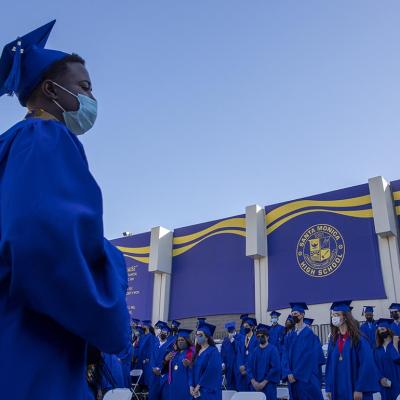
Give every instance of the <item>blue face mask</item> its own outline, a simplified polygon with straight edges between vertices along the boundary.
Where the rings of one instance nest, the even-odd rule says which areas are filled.
[[[53,81],[54,84],[73,96],[78,99],[79,105],[79,109],[76,111],[66,111],[57,101],[53,100],[53,101],[63,112],[63,117],[66,125],[69,130],[76,135],[81,135],[85,133],[92,128],[95,122],[97,115],[97,101],[87,96],[80,94],[76,95],[60,85]]]
[[[206,339],[206,337],[204,336],[197,336],[196,339],[198,344],[201,345],[205,343]]]

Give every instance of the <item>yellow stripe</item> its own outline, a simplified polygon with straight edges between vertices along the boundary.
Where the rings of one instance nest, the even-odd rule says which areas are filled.
[[[245,217],[239,218],[233,218],[221,221],[205,229],[195,233],[178,237],[174,237],[173,244],[183,244],[195,240],[216,230],[222,228],[245,228]]]
[[[316,206],[337,208],[340,207],[353,207],[371,204],[371,200],[370,195],[363,196],[347,199],[327,201],[311,200],[301,200],[288,203],[277,208],[269,212],[266,216],[266,221],[267,225],[269,225],[278,219],[287,214],[305,207],[316,207]]]
[[[324,209],[309,209],[292,214],[280,220],[274,224],[270,226],[267,230],[267,234],[271,234],[273,232],[278,228],[290,220],[298,216],[309,213],[316,212],[325,212],[337,214],[354,217],[359,218],[372,218],[373,216],[372,209],[361,210],[347,211],[339,211]]]
[[[400,206],[396,206],[395,208],[396,212],[396,215],[400,215]]]
[[[144,247],[130,247],[116,246],[120,251],[124,253],[139,254],[149,254],[150,252],[150,246]]]
[[[246,233],[243,231],[231,229],[225,229],[227,230],[223,230],[216,232],[211,233],[197,241],[188,245],[178,248],[173,250],[173,256],[177,256],[182,254],[186,252],[195,246],[208,238],[209,238],[216,235],[225,234],[232,234],[241,236],[245,237]]]
[[[138,257],[125,254],[123,255],[127,257],[143,263],[148,264],[149,262],[149,257]]]
[[[395,191],[397,192],[393,192],[393,199],[396,200],[400,200],[400,191]]]

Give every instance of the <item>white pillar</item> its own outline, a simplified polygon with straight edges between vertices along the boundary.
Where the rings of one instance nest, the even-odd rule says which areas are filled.
[[[264,208],[258,205],[254,205],[246,207],[246,256],[251,257],[254,261],[255,303],[255,315],[257,320],[263,323],[267,323],[267,315],[266,311],[268,302],[268,271],[267,248],[265,217],[265,212]]]
[[[152,319],[154,324],[159,320],[168,321],[171,276],[172,266],[172,256],[173,232],[163,227],[156,227],[151,229],[149,266],[149,272],[154,272],[153,300]]]
[[[381,264],[383,279],[388,303],[399,302],[400,298],[400,257],[398,237],[398,229],[397,218],[395,212],[392,195],[389,183],[383,177],[379,176],[370,179],[368,181],[371,198],[375,230],[378,237],[378,241]]]

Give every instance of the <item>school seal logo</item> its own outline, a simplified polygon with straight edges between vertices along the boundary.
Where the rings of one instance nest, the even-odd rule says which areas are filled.
[[[325,277],[335,272],[339,268],[343,261],[345,256],[345,242],[340,232],[332,226],[327,224],[318,224],[310,227],[303,233],[298,242],[296,251],[297,261],[299,266],[303,272],[312,277]]]

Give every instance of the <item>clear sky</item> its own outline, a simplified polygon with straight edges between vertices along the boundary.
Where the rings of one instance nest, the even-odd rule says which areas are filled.
[[[99,116],[95,128],[82,138],[93,173],[103,190],[105,231],[109,238],[120,237],[122,231],[142,232],[158,225],[174,228],[242,213],[248,204],[265,205],[363,183],[370,177],[382,175],[391,181],[400,177],[399,152],[400,130],[400,2],[396,0],[381,1],[371,0],[274,0],[148,0],[82,1],[26,0],[2,4],[1,46],[52,19],[58,19],[47,47],[80,54],[87,60],[99,106]],[[0,101],[0,131],[4,131],[25,115],[16,98],[2,97]]]

